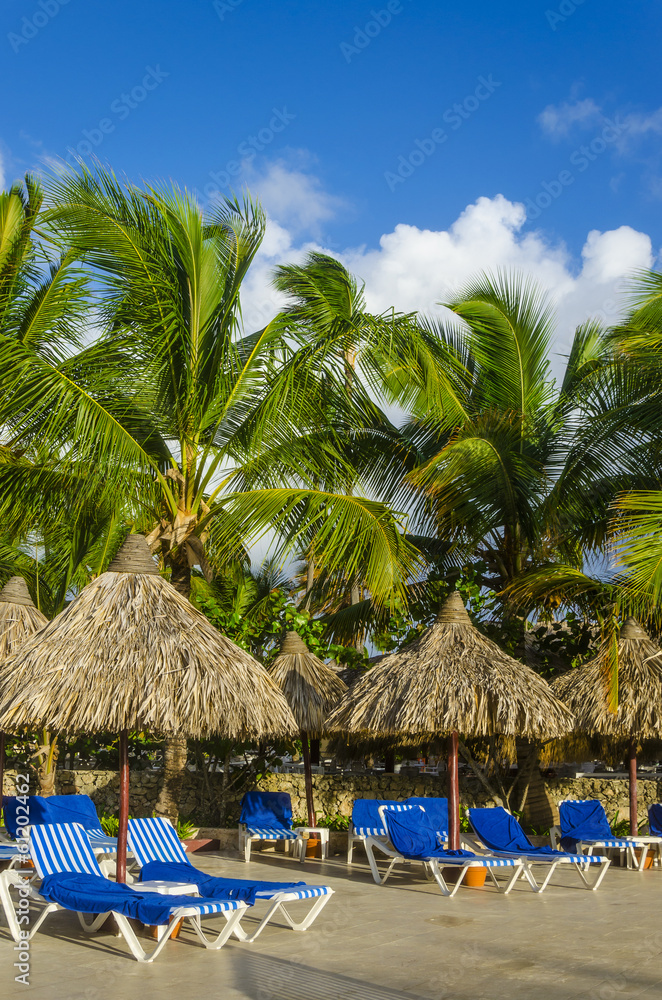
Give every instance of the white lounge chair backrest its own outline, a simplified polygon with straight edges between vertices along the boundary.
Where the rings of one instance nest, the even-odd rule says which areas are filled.
[[[152,861],[169,862],[191,864],[173,826],[167,819],[160,817],[130,819],[128,825],[128,845],[141,867]]]
[[[72,872],[95,875],[104,878],[89,842],[86,831],[78,824],[32,825],[29,834],[30,856],[40,877],[62,872]]]

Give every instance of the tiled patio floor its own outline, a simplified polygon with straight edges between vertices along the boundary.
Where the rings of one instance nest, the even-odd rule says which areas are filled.
[[[632,1000],[662,1000],[662,869],[640,873],[611,868],[597,893],[578,888],[579,879],[566,872],[541,896],[533,894],[523,882],[507,898],[492,889],[461,889],[453,901],[442,897],[435,884],[418,877],[422,868],[404,869],[383,887],[374,885],[364,864],[355,865],[351,873],[340,859],[304,865],[267,852],[255,855],[250,865],[218,855],[197,856],[196,864],[213,874],[290,881],[297,878],[330,884],[337,892],[312,928],[304,935],[270,924],[253,946],[233,941],[218,952],[205,951],[189,929],[167,947],[153,965],[140,965],[132,959],[122,939],[106,933],[85,937],[74,915],[54,913],[33,941],[29,987],[13,983],[13,943],[0,916],[0,996],[2,1000],[29,995],[36,1000],[207,1000],[484,1000]]]

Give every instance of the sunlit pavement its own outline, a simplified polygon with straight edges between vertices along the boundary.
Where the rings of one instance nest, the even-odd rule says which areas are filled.
[[[561,872],[543,895],[534,895],[523,881],[506,898],[492,888],[460,890],[452,901],[441,896],[435,883],[423,880],[421,865],[403,869],[380,888],[373,883],[359,850],[358,863],[350,870],[339,857],[326,862],[307,861],[303,866],[280,855],[257,852],[250,864],[213,854],[197,856],[194,863],[212,874],[329,884],[337,891],[310,930],[303,934],[271,923],[253,946],[233,941],[217,952],[206,951],[189,928],[168,945],[153,965],[140,965],[132,958],[123,940],[108,932],[86,937],[73,914],[55,912],[32,941],[29,986],[14,983],[14,945],[0,916],[0,998],[29,995],[50,1000],[150,1000],[158,998],[245,1000],[429,1000],[488,1000],[535,998],[539,1000],[662,998],[662,869],[640,873],[611,868],[597,893],[582,889],[576,875]],[[219,920],[204,922],[211,931]]]

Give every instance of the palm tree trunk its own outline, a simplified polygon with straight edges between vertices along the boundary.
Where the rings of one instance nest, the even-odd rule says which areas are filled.
[[[630,741],[628,752],[629,788],[629,806],[630,832],[631,836],[637,836],[638,830],[638,800],[637,777],[637,740],[633,736]]]
[[[187,742],[184,736],[170,736],[165,738],[162,782],[155,808],[155,815],[168,818],[176,828],[179,813],[179,805],[184,778],[186,773],[187,757]],[[191,589],[191,571],[186,556],[171,560],[171,583],[182,596],[189,600]]]
[[[187,756],[187,739],[179,735],[167,738],[164,745],[163,779],[155,809],[156,815],[167,818],[176,826],[179,813],[179,804],[184,777],[186,772]]]
[[[304,767],[304,778],[307,810],[308,822],[309,827],[315,827],[315,816],[313,794],[310,749],[308,735],[305,731],[301,731],[302,752]]]

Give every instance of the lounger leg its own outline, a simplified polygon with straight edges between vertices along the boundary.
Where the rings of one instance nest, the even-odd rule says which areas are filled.
[[[378,884],[384,884],[391,872],[398,858],[392,858],[392,859],[383,877],[380,873],[374,856],[372,844],[367,841],[365,843],[365,848],[369,864],[374,881]]]
[[[431,872],[441,891],[444,896],[448,897],[452,895],[451,891],[442,874],[441,868],[436,860],[432,860],[430,863]]]
[[[523,862],[519,865],[514,866],[513,874],[502,891],[504,895],[508,894],[522,875],[528,879],[531,885],[531,880],[527,874],[527,867]]]
[[[586,869],[580,864],[575,863],[575,866],[581,879],[586,887],[587,888],[593,891],[598,889],[611,863],[608,859],[600,865],[597,877],[592,883],[587,877],[586,873],[591,866],[586,866]]]
[[[57,903],[49,903],[45,905],[35,920],[31,920],[28,926],[22,926],[11,898],[10,885],[18,889],[29,886],[28,881],[22,879],[12,870],[8,870],[0,874],[0,899],[8,924],[11,935],[15,943],[27,940],[23,935],[24,930],[28,931],[27,941],[32,939],[48,916],[60,908]],[[39,902],[33,895],[24,898]]]
[[[256,930],[249,936],[243,927],[239,924],[234,927],[234,934],[240,940],[249,944],[253,943],[265,927],[279,910],[292,930],[304,932],[310,927],[321,911],[331,898],[331,894],[327,894],[316,899],[313,905],[303,920],[298,922],[293,919],[283,903],[277,900],[273,902],[260,922]]]
[[[539,891],[542,893],[547,886],[552,876],[558,865],[558,862],[554,862],[553,864],[549,865],[549,869],[545,878],[540,887]]]
[[[88,924],[85,918],[86,916],[84,913],[78,912],[78,918],[81,926],[86,933],[93,933],[100,929],[106,921],[111,915],[110,911],[103,913],[94,915],[93,920]]]
[[[206,948],[213,950],[219,950],[233,934],[241,919],[246,912],[246,908],[242,907],[238,909],[225,914],[226,920],[226,924],[215,938],[210,938],[206,936],[202,929],[200,916],[189,917],[185,918],[190,921],[197,935]],[[175,914],[172,922],[174,927],[179,922]]]
[[[352,866],[353,860],[353,853],[354,837],[353,832],[348,832],[347,855],[347,864]]]
[[[246,834],[244,844],[244,855],[245,861],[247,864],[250,860],[251,850],[251,838],[249,834]]]
[[[174,932],[180,921],[175,910],[166,932],[158,942],[155,948],[149,953],[145,951],[128,919],[123,914],[113,913],[121,933],[137,961],[141,963],[151,963],[157,958]],[[236,925],[245,911],[243,907],[231,912],[226,918],[226,924],[216,938],[210,940],[202,930],[199,916],[187,917],[183,918],[190,921],[198,937],[208,949],[217,950],[222,947],[234,931]]]
[[[638,871],[645,871],[645,863],[649,847],[647,844],[643,844],[641,850],[641,857],[638,866]],[[635,859],[636,864],[636,852],[633,851]]]

